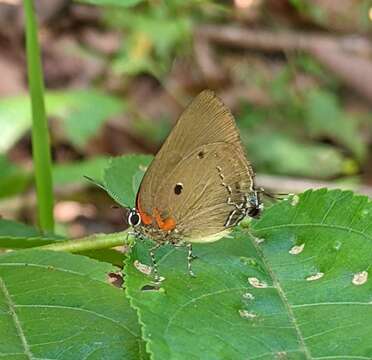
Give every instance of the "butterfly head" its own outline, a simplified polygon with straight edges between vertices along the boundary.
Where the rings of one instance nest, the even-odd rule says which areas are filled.
[[[250,217],[256,218],[260,218],[259,217],[263,208],[263,203],[261,202],[260,195],[260,190],[255,190],[249,195],[248,200],[248,206],[249,206],[246,214]]]

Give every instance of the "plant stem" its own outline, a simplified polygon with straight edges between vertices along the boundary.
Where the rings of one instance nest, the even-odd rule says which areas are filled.
[[[38,206],[38,216],[39,226],[42,231],[48,231],[52,232],[54,228],[53,209],[52,172],[51,156],[48,127],[46,116],[44,97],[44,87],[39,45],[37,31],[37,26],[33,0],[23,0],[24,5],[26,24],[26,48],[29,86],[31,98],[32,118],[32,149],[35,175]]]
[[[95,250],[102,249],[111,248],[115,246],[130,245],[134,240],[133,236],[128,234],[128,231],[121,232],[109,234],[96,234],[79,239],[63,241],[56,243],[41,246],[34,249],[50,250],[57,251],[63,251],[73,253],[91,250]]]

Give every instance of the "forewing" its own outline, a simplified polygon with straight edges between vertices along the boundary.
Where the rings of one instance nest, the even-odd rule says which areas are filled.
[[[142,181],[138,196],[142,209],[150,215],[153,209],[159,205],[155,202],[155,197],[159,190],[163,185],[164,177],[199,148],[208,144],[217,143],[225,143],[233,145],[239,156],[244,158],[244,153],[234,119],[230,111],[212,91],[206,90],[199,94],[184,111],[149,167]],[[243,164],[243,172],[253,174],[246,159]]]

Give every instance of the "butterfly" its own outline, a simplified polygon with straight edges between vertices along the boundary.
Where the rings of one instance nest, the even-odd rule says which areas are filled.
[[[148,238],[154,241],[155,245],[150,251],[155,281],[160,281],[155,255],[155,251],[164,244],[188,247],[188,270],[190,275],[194,275],[190,264],[193,259],[192,243],[207,243],[216,241],[227,235],[245,216],[258,217],[261,211],[260,191],[255,188],[253,169],[246,157],[233,116],[224,103],[211,90],[205,90],[194,99],[182,114],[145,173],[137,193],[135,207],[128,212],[128,223],[132,226],[135,236],[139,238]]]

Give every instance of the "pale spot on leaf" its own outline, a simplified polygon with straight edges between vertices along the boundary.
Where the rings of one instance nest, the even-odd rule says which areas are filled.
[[[146,275],[150,275],[152,271],[152,270],[151,266],[146,265],[142,263],[137,260],[134,261],[134,266],[137,270]]]
[[[337,251],[339,251],[342,245],[343,244],[339,241],[337,241],[333,244],[333,248]]]
[[[254,298],[254,295],[248,292],[244,294],[243,293],[243,298],[249,300],[254,300],[255,296]]]
[[[255,243],[259,245],[260,244],[264,242],[266,240],[262,238],[254,238],[254,241],[257,242]]]
[[[307,277],[306,280],[309,281],[314,281],[319,279],[323,277],[324,275],[324,273],[320,272],[319,272],[315,274]]]
[[[268,287],[267,283],[258,279],[254,277],[249,277],[248,280],[249,284],[254,287],[257,288],[266,288]]]
[[[368,278],[368,273],[367,271],[364,271],[354,274],[352,282],[355,285],[362,285],[367,282]]]
[[[239,310],[239,314],[242,318],[251,319],[258,317],[256,316],[258,315],[252,312],[247,311],[249,310]]]
[[[292,247],[289,251],[290,254],[295,255],[299,254],[303,251],[305,244],[306,243],[304,243],[300,245],[296,245]]]
[[[284,351],[279,351],[281,352],[277,352],[276,355],[276,359],[278,359],[282,360],[287,359],[287,353]]]

